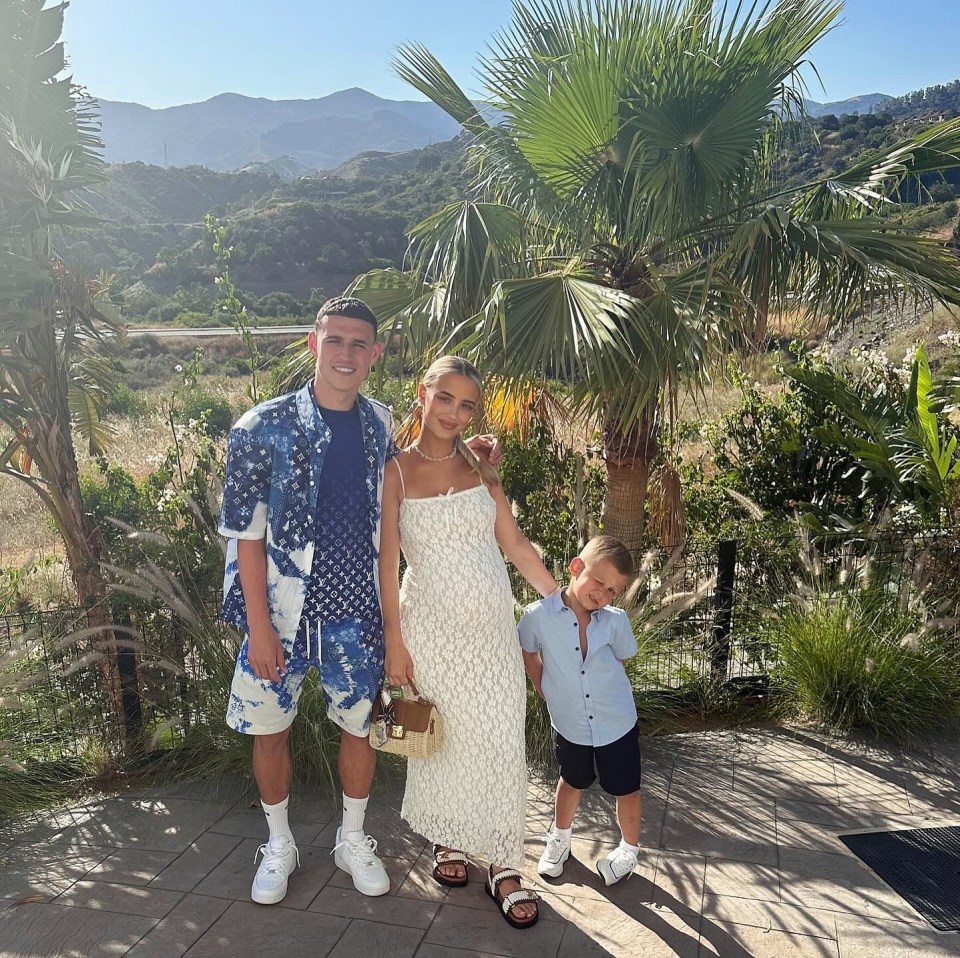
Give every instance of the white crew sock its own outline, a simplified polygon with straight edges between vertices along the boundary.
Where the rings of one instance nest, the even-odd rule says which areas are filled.
[[[572,826],[568,828],[559,828],[554,822],[553,833],[560,837],[564,838],[567,842],[571,841],[572,835]]]
[[[288,810],[289,796],[279,803],[272,805],[260,801],[267,819],[269,830],[269,842],[275,845],[281,845],[288,841],[293,842],[294,840],[288,821]]]
[[[343,816],[341,834],[341,839],[358,840],[364,838],[364,821],[368,798],[358,799],[352,798],[343,793]]]
[[[620,845],[621,848],[631,851],[637,858],[640,852],[640,846],[627,843],[625,840],[621,840]]]

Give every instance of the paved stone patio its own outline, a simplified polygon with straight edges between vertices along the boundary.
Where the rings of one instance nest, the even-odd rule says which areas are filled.
[[[585,796],[575,833],[573,855],[561,879],[534,883],[543,896],[540,924],[528,931],[514,931],[498,916],[483,892],[481,871],[472,870],[468,888],[446,890],[432,883],[426,844],[400,820],[398,783],[378,782],[367,818],[393,882],[390,895],[370,900],[357,894],[330,854],[338,821],[330,796],[296,796],[290,814],[302,861],[280,906],[259,906],[248,900],[254,855],[265,834],[263,819],[245,783],[225,780],[155,789],[81,804],[0,835],[0,956],[23,958],[274,956],[285,958],[599,958],[603,956],[762,958],[935,958],[960,954],[960,934],[938,934],[845,849],[835,836],[841,831],[960,822],[960,743],[945,743],[925,754],[851,746],[784,729],[682,735],[644,740],[644,850],[639,870],[630,880],[606,889],[592,865],[617,839],[610,801],[593,790]],[[533,877],[543,834],[551,820],[551,783],[533,783],[529,792],[527,873]]]

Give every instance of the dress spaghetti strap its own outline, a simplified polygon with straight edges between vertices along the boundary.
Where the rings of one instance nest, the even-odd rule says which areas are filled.
[[[402,470],[399,459],[400,459],[399,455],[393,457],[393,460],[396,464],[401,485],[401,501],[405,500],[406,496],[405,489],[405,485]]]

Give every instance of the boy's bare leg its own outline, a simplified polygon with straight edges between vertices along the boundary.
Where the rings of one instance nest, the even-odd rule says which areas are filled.
[[[633,793],[617,797],[617,819],[621,832],[623,841],[634,846],[639,845],[640,839],[642,812],[641,794],[639,790]]]
[[[338,760],[338,768],[342,789],[346,796],[357,799],[363,799],[369,796],[375,772],[376,754],[370,745],[368,737],[358,737],[341,730],[341,739]]]
[[[555,826],[559,828],[568,829],[572,827],[572,823],[581,798],[581,790],[574,788],[566,783],[563,779],[559,777],[557,785],[555,799]]]
[[[254,774],[262,801],[270,806],[279,803],[289,796],[292,778],[292,763],[288,747],[289,727],[281,732],[255,736],[252,762]]]

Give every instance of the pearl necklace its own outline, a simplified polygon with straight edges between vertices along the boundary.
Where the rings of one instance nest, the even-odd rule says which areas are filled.
[[[455,445],[451,453],[443,456],[437,457],[432,456],[426,453],[420,448],[419,444],[414,444],[410,447],[424,459],[429,462],[438,463],[451,460],[457,455],[458,451]]]

